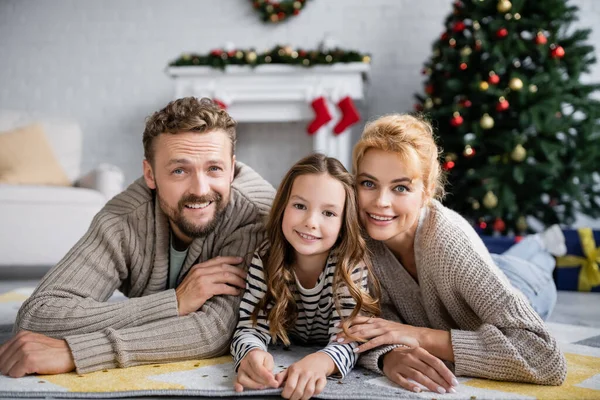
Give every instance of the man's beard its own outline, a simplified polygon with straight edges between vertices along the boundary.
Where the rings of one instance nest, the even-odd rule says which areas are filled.
[[[157,187],[157,195],[161,209],[166,213],[171,222],[175,224],[183,234],[190,238],[195,238],[204,237],[213,232],[216,227],[223,218],[227,204],[224,204],[222,196],[218,193],[214,192],[204,196],[197,196],[190,194],[183,196],[178,203],[177,209],[172,208],[163,200]],[[215,213],[212,219],[207,223],[203,225],[197,225],[185,218],[183,212],[185,204],[196,203],[204,203],[207,202],[213,202],[215,207]]]

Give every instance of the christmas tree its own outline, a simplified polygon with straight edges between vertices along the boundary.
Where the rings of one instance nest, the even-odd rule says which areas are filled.
[[[442,162],[449,182],[446,204],[475,223],[487,233],[520,234],[528,231],[526,216],[533,216],[547,226],[555,223],[572,224],[576,211],[593,216],[600,215],[600,120],[600,102],[592,97],[600,85],[582,83],[581,78],[595,61],[593,47],[585,43],[591,30],[572,29],[571,23],[577,20],[578,9],[565,0],[462,0],[454,3],[453,11],[446,19],[445,30],[433,46],[433,55],[425,64],[425,95],[417,95],[416,109],[424,111],[436,128],[444,151]]]

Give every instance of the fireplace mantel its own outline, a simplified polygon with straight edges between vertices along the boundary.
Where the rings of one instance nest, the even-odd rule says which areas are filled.
[[[310,103],[322,95],[326,100],[333,119],[314,134],[313,149],[339,159],[346,167],[350,169],[351,144],[351,133],[349,128],[336,136],[332,131],[339,118],[340,114],[337,105],[338,101],[347,96],[356,101],[364,100],[366,78],[370,70],[370,65],[366,63],[350,63],[327,66],[316,66],[308,68],[288,65],[263,65],[253,68],[246,66],[227,66],[225,71],[209,67],[169,67],[166,72],[174,79],[175,89],[175,99],[187,96],[207,97],[219,100],[226,106],[229,113],[239,122],[286,122],[309,121],[315,117]]]

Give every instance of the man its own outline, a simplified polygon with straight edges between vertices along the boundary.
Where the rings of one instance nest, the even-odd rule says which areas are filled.
[[[20,309],[15,327],[19,333],[0,348],[0,373],[18,378],[30,373],[53,374],[75,370],[81,374],[103,369],[217,356],[226,353],[236,324],[240,295],[245,287],[244,258],[251,254],[264,237],[263,219],[268,214],[275,190],[253,170],[235,160],[236,122],[208,99],[183,98],[172,102],[149,118],[143,136],[145,159],[143,163],[144,175],[108,203],[95,217],[87,233],[43,279],[36,290]],[[130,299],[120,302],[107,302],[117,288]]]

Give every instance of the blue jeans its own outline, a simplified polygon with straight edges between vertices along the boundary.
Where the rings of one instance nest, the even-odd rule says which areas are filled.
[[[549,317],[556,303],[557,297],[557,290],[552,277],[556,259],[543,248],[537,237],[528,236],[502,254],[492,254],[492,258],[496,264],[504,273],[513,286],[523,293],[530,303],[533,309],[545,320]]]

